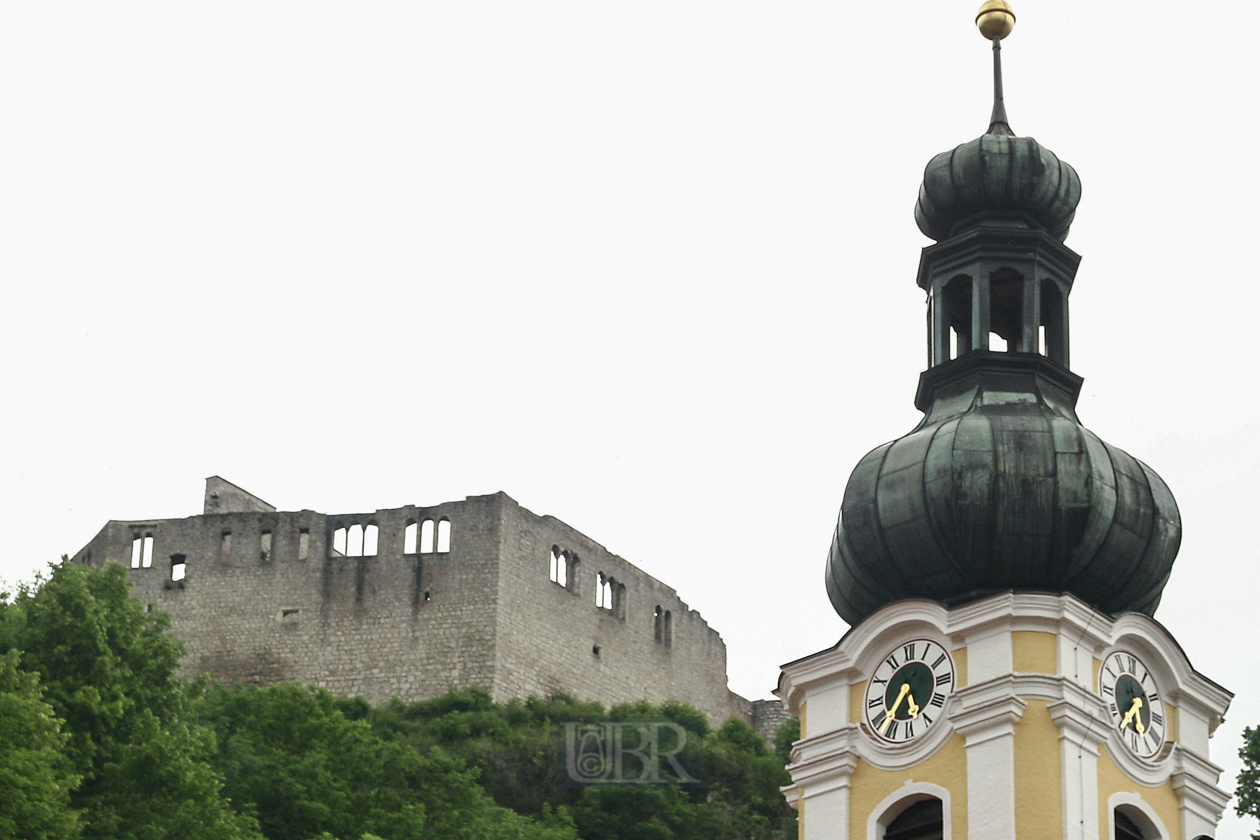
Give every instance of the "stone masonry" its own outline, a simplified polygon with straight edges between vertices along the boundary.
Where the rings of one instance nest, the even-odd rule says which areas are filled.
[[[558,693],[606,703],[679,699],[703,709],[715,724],[733,715],[747,719],[769,736],[782,713],[776,701],[747,701],[727,689],[725,644],[717,633],[669,587],[554,517],[534,515],[502,492],[429,507],[407,506],[368,513],[327,515],[308,510],[284,513],[218,476],[207,479],[204,514],[183,519],[111,521],[71,561],[95,566],[114,561],[129,566],[136,596],[168,613],[186,648],[184,673],[258,684],[295,680],[320,685],[335,693],[380,702],[393,697],[416,701],[459,687],[482,686],[497,700]]]

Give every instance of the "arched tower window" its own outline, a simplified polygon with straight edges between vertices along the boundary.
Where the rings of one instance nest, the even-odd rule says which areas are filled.
[[[943,820],[943,809],[941,800],[934,798],[926,798],[912,804],[904,810],[886,826],[883,840],[943,840],[944,825]]]
[[[971,278],[965,275],[957,275],[949,280],[933,297],[930,312],[932,334],[931,365],[940,364],[970,351],[973,346],[972,323],[973,311]]]
[[[1110,814],[1110,840],[1168,840],[1170,835],[1154,810],[1137,794],[1121,792],[1113,795],[1109,800]]]
[[[990,280],[990,332],[1001,338],[1006,346],[997,345],[990,339],[990,349],[1017,352],[1033,352],[1026,339],[1024,328],[1024,285],[1022,276],[1012,269],[1002,268],[994,272]]]
[[[1040,351],[1050,359],[1066,367],[1069,363],[1068,316],[1066,297],[1057,283],[1049,279],[1042,279],[1040,286],[1040,317],[1039,322],[1042,338]]]
[[[408,521],[404,533],[404,554],[410,555],[417,553],[418,539],[418,524],[414,521]]]
[[[443,518],[437,522],[437,553],[446,553],[450,551],[451,528],[450,519]]]
[[[887,797],[869,813],[867,824],[866,840],[950,840],[953,836],[950,823],[951,815],[950,793],[947,789],[935,784],[924,782],[907,782],[903,786]]]
[[[435,524],[433,519],[425,519],[421,525],[420,530],[420,553],[425,554],[434,552],[434,542]]]
[[[379,529],[376,524],[368,524],[364,530],[363,556],[375,556],[378,552]]]

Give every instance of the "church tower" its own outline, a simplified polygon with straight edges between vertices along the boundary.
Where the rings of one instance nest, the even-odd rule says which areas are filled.
[[[784,665],[778,693],[802,723],[785,793],[798,810],[802,840],[1190,840],[1213,835],[1228,796],[1216,786],[1221,770],[1208,759],[1208,743],[1232,696],[1195,671],[1174,638],[1153,617],[1179,546],[1181,527],[1174,496],[1153,469],[1084,428],[1074,410],[1083,380],[1069,369],[1069,299],[1080,257],[1064,244],[1081,193],[1073,167],[1033,139],[1012,133],[1001,98],[1000,45],[1016,21],[1006,2],[989,0],[976,19],[994,54],[995,104],[987,133],[929,161],[914,214],[920,230],[936,242],[922,250],[917,279],[928,300],[928,369],[921,374],[914,403],[925,415],[914,430],[864,456],[849,479],[826,567],[826,588],[833,606],[852,628],[835,647]]]

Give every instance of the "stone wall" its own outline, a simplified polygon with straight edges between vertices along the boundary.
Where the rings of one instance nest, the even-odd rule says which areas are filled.
[[[530,513],[503,492],[430,507],[408,506],[359,514],[273,511],[258,498],[216,477],[208,482],[205,514],[175,520],[111,521],[71,561],[96,565],[111,561],[129,565],[137,596],[170,614],[174,631],[187,647],[184,673],[261,684],[291,679],[318,684],[334,692],[380,702],[395,696],[409,701],[434,696],[454,687],[482,686],[498,700],[560,692],[605,703],[681,699],[702,708],[716,724],[750,706],[727,689],[725,646],[720,636],[670,588],[557,519]],[[353,556],[353,544],[333,549],[335,531],[375,525],[377,547],[372,555]],[[409,524],[449,522],[449,545],[405,545]],[[569,572],[565,587],[551,579],[552,550],[565,554]],[[596,605],[601,572],[608,580],[612,604]]]

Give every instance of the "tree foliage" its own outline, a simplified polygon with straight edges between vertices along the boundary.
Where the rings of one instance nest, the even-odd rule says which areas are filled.
[[[1235,793],[1236,799],[1235,807],[1238,815],[1260,819],[1260,727],[1249,727],[1244,730],[1243,741],[1239,754],[1243,762],[1243,768],[1238,777],[1238,785]],[[1252,835],[1253,840],[1260,840],[1260,832]]]
[[[51,706],[44,702],[37,675],[18,670],[19,652],[14,650],[0,657],[0,746],[0,833],[0,837],[20,837],[32,840],[59,840],[78,837],[79,829],[77,815],[69,809],[70,792],[79,782],[64,751],[66,738]]]
[[[21,651],[20,668],[38,677],[47,703],[64,723],[63,755],[80,782],[70,793],[70,806],[82,821],[82,837],[121,840],[253,840],[259,836],[251,819],[236,812],[221,794],[221,781],[207,763],[212,739],[208,733],[183,723],[184,684],[175,674],[183,649],[168,631],[168,619],[131,597],[125,569],[112,563],[99,570],[62,562],[34,586],[21,589],[11,602],[0,603],[0,648]]]

